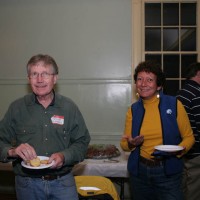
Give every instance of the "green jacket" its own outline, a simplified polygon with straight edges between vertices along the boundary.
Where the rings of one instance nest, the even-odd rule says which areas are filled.
[[[33,170],[27,169],[21,166],[21,159],[15,159],[13,162],[14,171],[16,175],[35,177],[47,174],[62,174],[68,172],[76,163],[80,162],[84,159],[90,139],[90,136],[81,113],[78,108],[69,98],[56,94],[52,103],[46,109],[37,102],[34,94],[29,94],[12,103],[4,117],[0,123],[0,162],[7,162],[11,160],[7,156],[8,149],[14,145],[18,146],[22,143],[27,143],[34,147],[38,156],[51,156],[52,153],[61,152],[65,155],[65,162],[63,167],[59,169],[51,169]],[[31,171],[37,171],[37,175],[36,173]]]

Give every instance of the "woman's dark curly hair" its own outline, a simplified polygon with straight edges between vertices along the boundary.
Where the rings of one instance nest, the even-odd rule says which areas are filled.
[[[162,86],[163,88],[165,81],[165,76],[161,68],[160,64],[154,61],[148,60],[146,61],[142,61],[144,62],[139,63],[135,70],[134,76],[134,80],[136,83],[137,77],[139,72],[143,72],[152,73],[156,75],[157,79],[157,86]]]

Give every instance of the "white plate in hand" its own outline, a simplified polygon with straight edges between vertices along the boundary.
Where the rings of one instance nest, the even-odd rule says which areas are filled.
[[[157,150],[163,151],[166,152],[175,152],[180,151],[184,149],[182,146],[174,145],[160,145],[153,147]]]
[[[25,161],[22,161],[21,164],[23,167],[30,169],[43,169],[51,167],[54,163],[54,160],[52,163],[48,164],[41,164],[40,166],[36,167],[30,166],[28,163],[27,165]],[[42,156],[36,156],[40,158],[40,160],[48,160],[49,158],[50,157]]]

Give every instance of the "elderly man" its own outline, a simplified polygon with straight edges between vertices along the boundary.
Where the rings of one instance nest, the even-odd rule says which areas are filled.
[[[39,200],[51,199],[64,200],[62,199],[77,200],[78,196],[74,178],[71,172],[73,166],[84,159],[90,139],[90,136],[81,113],[76,105],[68,98],[54,92],[53,88],[57,81],[58,77],[58,67],[55,61],[51,56],[40,54],[32,57],[28,62],[27,69],[28,79],[32,90],[31,94],[26,95],[12,103],[0,124],[0,161],[4,162],[13,161],[13,167],[15,175],[15,181],[17,200],[23,200],[27,199],[32,200],[41,199]],[[38,167],[30,166],[29,162],[43,155],[48,158],[46,167]]]

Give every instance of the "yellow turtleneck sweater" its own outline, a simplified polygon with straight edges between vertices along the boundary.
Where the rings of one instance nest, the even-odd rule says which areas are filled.
[[[140,132],[141,133],[139,134],[144,136],[144,141],[140,149],[140,155],[146,158],[152,158],[151,154],[154,152],[154,146],[163,144],[162,137],[162,132],[160,116],[159,110],[158,108],[159,100],[155,95],[155,97],[149,100],[143,100],[145,111],[145,113]],[[194,138],[193,134],[187,114],[181,102],[179,101],[178,100],[177,113],[177,121],[180,132],[182,138],[182,142],[178,145],[185,147],[185,149],[184,153],[185,153],[191,148],[194,143]],[[126,115],[126,118],[124,134],[125,135],[131,136],[132,134],[132,115],[131,108],[129,108]],[[121,146],[123,150],[127,151],[131,151],[133,149],[129,149],[127,141],[128,140],[122,139],[120,143]]]

